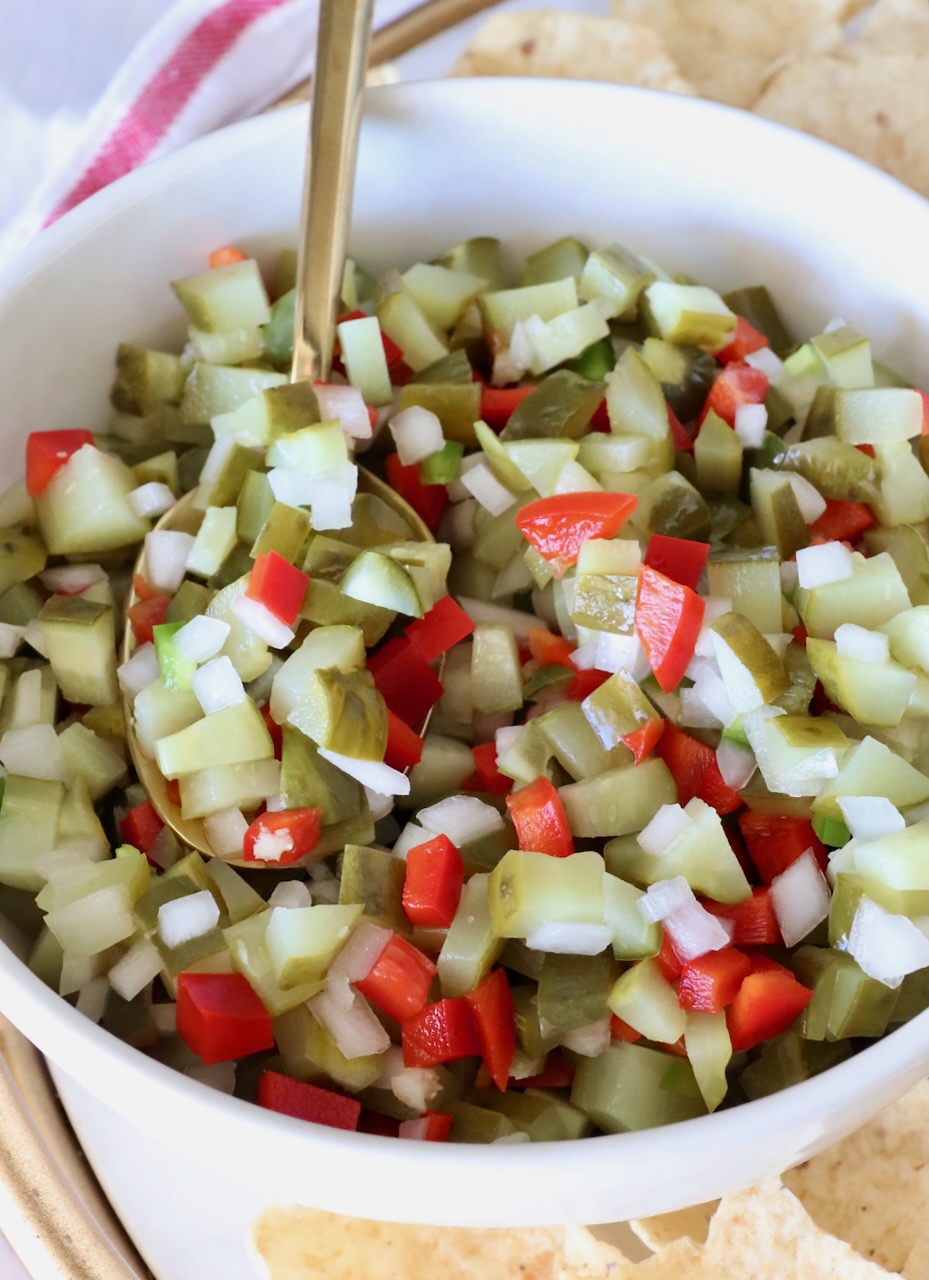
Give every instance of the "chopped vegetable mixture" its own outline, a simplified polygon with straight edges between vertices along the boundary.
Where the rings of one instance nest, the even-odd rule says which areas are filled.
[[[30,968],[118,1037],[206,1083],[306,1121],[423,1141],[509,1142],[564,1139],[660,1126],[760,1097],[822,1072],[926,1008],[929,970],[927,404],[840,318],[798,343],[759,284],[722,296],[616,244],[592,250],[569,236],[531,255],[511,280],[496,240],[482,237],[375,281],[349,261],[330,382],[290,384],[295,255],[282,254],[270,290],[256,262],[231,245],[211,253],[207,270],[172,285],[191,327],[181,354],[119,346],[109,422],[30,435],[24,481],[0,496],[0,764],[0,906],[31,940]],[[126,734],[157,764],[184,819],[201,819],[213,859],[183,848],[131,773]],[[431,544],[358,477],[356,456],[410,504],[436,538]],[[192,525],[152,527],[180,496],[196,488]],[[134,636],[131,657],[116,652],[125,616]]]

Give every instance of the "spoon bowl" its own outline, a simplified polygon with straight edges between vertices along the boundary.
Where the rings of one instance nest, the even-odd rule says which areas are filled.
[[[153,759],[143,752],[134,728],[132,702],[124,693],[122,699],[130,756],[139,781],[162,820],[182,843],[209,857],[217,856],[207,838],[203,820],[184,817],[172,794],[172,789]],[[381,479],[363,467],[358,467],[358,491],[377,497],[408,525],[410,541],[433,542],[432,534],[420,516]],[[196,490],[191,490],[164,514],[155,527],[157,531],[168,530],[196,534],[205,513],[194,506]],[[132,656],[137,644],[131,626],[127,621],[123,637],[120,658],[124,663]],[[314,860],[335,852],[340,845],[327,843],[325,828],[322,839],[309,857]],[[276,865],[254,861],[245,863],[243,859],[223,858],[232,865],[274,870]],[[134,564],[133,577],[144,572],[144,550]],[[139,598],[133,588],[127,600],[127,608],[137,603]],[[428,721],[421,726],[420,733],[425,734]]]

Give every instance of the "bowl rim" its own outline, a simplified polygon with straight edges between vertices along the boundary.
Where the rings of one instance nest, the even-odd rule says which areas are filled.
[[[272,1134],[295,1163],[310,1144],[322,1154],[350,1149],[367,1157],[371,1171],[396,1172],[398,1165],[438,1173],[450,1166],[478,1171],[490,1158],[483,1146],[400,1143],[382,1137],[307,1126],[210,1089],[122,1042],[80,1014],[38,978],[0,942],[0,1005],[7,1016],[60,1068],[90,1088],[97,1073],[116,1068],[137,1098],[153,1088],[176,1109],[170,1128],[178,1136],[209,1114],[215,1131],[232,1128],[257,1141]],[[634,1159],[654,1145],[673,1146],[682,1157],[704,1158],[709,1145],[744,1145],[748,1122],[759,1132],[776,1133],[790,1113],[790,1128],[803,1124],[815,1131],[823,1114],[861,1102],[882,1080],[893,1078],[897,1092],[916,1081],[929,1065],[929,1014],[928,1010],[845,1061],[816,1076],[770,1096],[660,1128],[599,1137],[596,1150]],[[635,87],[586,82],[499,77],[493,80],[461,78],[382,86],[367,91],[380,101],[406,103],[423,111],[434,98],[465,103],[478,84],[482,94],[520,95],[529,103],[553,92],[579,100],[653,104],[650,108],[687,121],[702,132],[725,119],[758,137],[791,135],[790,144],[826,170],[855,172],[903,211],[929,224],[929,203],[895,179],[828,143],[726,105]],[[33,277],[115,216],[209,161],[219,161],[289,131],[304,130],[307,106],[298,104],[221,129],[130,174],[92,196],[39,235],[0,274],[0,309],[12,305]],[[540,1160],[538,1143],[494,1148],[492,1160],[514,1178]],[[566,1174],[580,1173],[592,1149],[589,1138],[557,1143],[557,1159]],[[145,1116],[160,1109],[129,1107],[125,1089],[108,1101],[129,1119],[165,1137],[164,1119]]]

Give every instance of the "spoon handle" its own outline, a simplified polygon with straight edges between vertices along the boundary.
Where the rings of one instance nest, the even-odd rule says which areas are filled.
[[[307,164],[297,268],[298,280],[292,381],[327,377],[331,367],[334,319],[339,298],[350,224],[356,155],[374,0],[322,0],[317,43],[317,60],[313,83]]]

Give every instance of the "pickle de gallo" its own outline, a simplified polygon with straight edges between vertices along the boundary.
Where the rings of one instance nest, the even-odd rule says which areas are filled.
[[[788,333],[766,288],[755,283],[723,296],[617,244],[591,249],[568,235],[507,273],[499,242],[484,236],[376,280],[347,262],[331,382],[290,384],[295,255],[284,252],[269,277],[236,248],[173,288],[190,326],[181,354],[120,346],[108,421],[28,437],[24,480],[0,495],[0,908],[24,934],[33,972],[111,1033],[206,1084],[303,1120],[414,1140],[483,1142],[560,1140],[657,1126],[750,1101],[822,1072],[913,1017],[929,1004],[929,582],[926,394],[902,382],[841,317],[805,341]],[[214,858],[181,847],[131,772],[126,733],[158,767],[186,818],[202,819]],[[436,535],[424,544],[393,507],[358,486],[357,457],[387,481]],[[190,530],[152,527],[181,497],[195,490]],[[116,654],[126,617],[136,643],[127,661]]]

